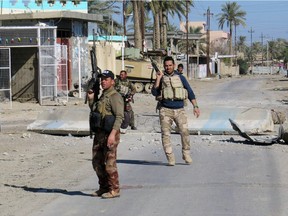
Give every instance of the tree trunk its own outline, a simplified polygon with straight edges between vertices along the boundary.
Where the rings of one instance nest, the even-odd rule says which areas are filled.
[[[163,21],[163,10],[164,10],[160,4],[159,14],[159,18],[160,34],[160,44],[161,48],[163,48],[164,36],[163,38],[164,34]]]
[[[160,49],[161,45],[160,40],[160,18],[159,13],[157,10],[153,16],[154,18],[154,41],[153,39],[154,43],[154,49]]]
[[[133,2],[133,6],[134,22],[134,40],[135,48],[140,48],[138,49],[142,50],[142,43],[141,30],[140,26],[139,5],[139,1],[131,1]]]
[[[230,26],[230,30],[229,34],[230,32],[229,39],[229,55],[232,55],[232,29],[233,31],[232,26],[233,26],[231,21]],[[232,66],[232,57],[230,57],[230,66]]]
[[[144,51],[145,35],[145,12],[144,1],[139,1],[140,15],[140,21],[141,37],[141,50]]]
[[[162,28],[161,35],[162,39],[161,44],[162,44],[162,48],[167,49],[167,10],[166,12],[165,8],[162,9],[162,15],[161,13],[162,20],[161,24]]]

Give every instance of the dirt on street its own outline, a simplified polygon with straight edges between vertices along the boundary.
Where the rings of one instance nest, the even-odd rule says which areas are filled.
[[[92,139],[88,136],[57,136],[46,134],[37,133],[25,130],[29,124],[36,120],[38,115],[44,110],[51,109],[65,109],[68,107],[78,108],[86,105],[84,99],[70,98],[66,105],[52,106],[41,106],[37,103],[23,103],[13,102],[12,109],[2,109],[0,104],[0,123],[1,127],[0,138],[0,161],[1,165],[0,172],[0,211],[2,216],[23,215],[28,215],[59,196],[56,190],[76,187],[82,181],[93,173],[91,162],[91,155]],[[288,102],[288,78],[278,75],[266,75],[261,91],[268,97],[272,97],[274,102],[283,105],[278,107],[270,107],[287,114]],[[199,99],[219,88],[224,83],[229,82],[234,79],[258,79],[252,75],[234,78],[224,78],[220,79],[214,78],[190,81],[192,87],[196,95]],[[156,102],[153,96],[149,94],[136,94],[134,98],[135,102],[132,106],[136,115],[149,114],[156,114],[155,111]],[[197,136],[197,142],[210,142],[203,136]],[[125,143],[126,135],[121,135],[121,143]],[[150,134],[146,131],[139,130],[136,132],[145,134]],[[41,192],[49,193],[49,196],[40,196]],[[95,190],[98,183],[95,179]],[[200,108],[204,102],[200,100]],[[128,139],[133,139],[131,135]],[[127,146],[127,151],[129,151],[129,146]]]

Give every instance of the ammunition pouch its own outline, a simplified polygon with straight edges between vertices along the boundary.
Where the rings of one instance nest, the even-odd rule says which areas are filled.
[[[89,122],[90,126],[90,130],[94,132],[96,132],[98,128],[99,129],[101,126],[101,114],[97,112],[90,112]]]
[[[101,114],[97,112],[90,112],[90,117],[89,122],[90,126],[90,130],[94,132],[97,132],[98,129],[101,129],[108,133],[110,133],[112,131],[115,120],[115,116],[111,115],[106,115],[102,121]]]
[[[105,132],[110,133],[112,131],[115,120],[115,116],[111,115],[106,115],[104,118],[103,128]]]

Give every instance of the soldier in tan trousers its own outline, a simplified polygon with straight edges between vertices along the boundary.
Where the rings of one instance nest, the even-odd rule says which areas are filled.
[[[188,164],[192,164],[192,159],[190,155],[190,141],[188,127],[187,115],[184,107],[186,98],[191,102],[194,108],[193,112],[196,117],[199,117],[200,113],[200,110],[197,104],[196,98],[194,93],[188,82],[184,76],[178,72],[174,70],[175,67],[175,63],[173,58],[169,56],[166,56],[163,63],[165,71],[158,71],[156,76],[156,80],[152,89],[152,93],[158,101],[158,105],[160,122],[162,135],[162,143],[164,151],[168,161],[169,166],[175,166],[175,158],[172,147],[170,137],[171,133],[171,129],[173,122],[175,122],[179,130],[181,136],[182,150],[182,157],[184,161]]]

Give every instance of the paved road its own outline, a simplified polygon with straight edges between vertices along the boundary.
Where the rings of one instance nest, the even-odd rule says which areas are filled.
[[[89,161],[85,169],[91,169],[91,174],[85,181],[80,183],[76,188],[67,189],[67,192],[59,193],[59,197],[33,214],[39,216],[62,215],[84,215],[88,216],[93,215],[156,216],[181,216],[187,215],[204,216],[280,216],[288,215],[288,185],[287,158],[288,148],[282,145],[264,146],[250,145],[237,136],[191,136],[193,165],[185,165],[181,158],[180,136],[176,134],[172,135],[173,145],[176,156],[176,167],[167,167],[160,143],[160,134],[147,132],[143,133],[129,133],[123,136],[118,155],[118,163],[121,186],[121,198],[106,200],[89,196],[91,192],[97,188],[97,181]],[[205,96],[215,100],[219,106],[223,103],[231,105],[240,100],[244,103],[250,101],[259,106],[267,97],[258,89],[262,81],[251,80],[245,81],[238,80],[234,82],[225,82],[222,87]],[[50,195],[43,192],[44,197]],[[151,119],[155,118],[152,114]]]
[[[259,107],[264,108],[264,106],[262,105],[271,104],[274,98],[270,98],[269,91],[265,91],[265,95],[263,92],[264,90],[262,88],[266,81],[267,83],[267,77],[261,77],[257,78],[245,79],[241,78],[237,79],[225,80],[220,86],[216,86],[217,88],[212,89],[204,92],[204,94],[198,96],[201,103],[207,106],[211,106],[240,107]],[[202,84],[205,85],[205,83]]]

